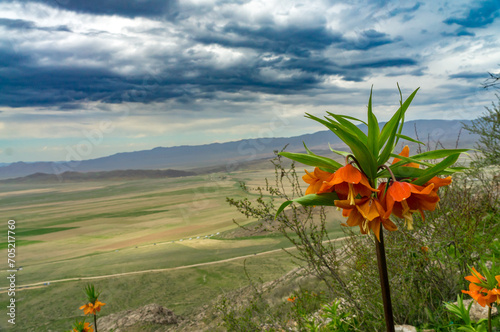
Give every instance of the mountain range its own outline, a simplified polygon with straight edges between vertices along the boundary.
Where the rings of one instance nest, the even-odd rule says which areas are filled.
[[[329,149],[328,144],[337,149],[345,149],[346,147],[342,141],[329,130],[314,133],[291,137],[264,138],[248,139],[223,143],[216,143],[201,145],[166,147],[159,147],[149,150],[119,153],[104,157],[86,160],[71,160],[64,162],[36,162],[32,163],[18,162],[7,165],[0,166],[0,179],[23,177],[37,173],[56,174],[67,172],[97,172],[123,170],[179,169],[184,171],[202,167],[223,165],[229,171],[234,170],[241,164],[273,156],[273,150],[281,150],[287,145],[286,150],[295,152],[304,151],[303,141],[312,151],[324,151]],[[472,148],[479,137],[466,131],[461,131],[462,123],[469,124],[471,121],[447,120],[415,120],[406,122],[402,134],[413,138],[417,138],[428,145],[429,149],[440,148],[455,148],[460,131],[461,132],[458,146]],[[359,127],[363,130],[367,127],[363,125]],[[381,127],[385,124],[381,123]]]

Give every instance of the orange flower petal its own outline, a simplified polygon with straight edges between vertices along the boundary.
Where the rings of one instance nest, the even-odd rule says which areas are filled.
[[[356,207],[361,214],[364,218],[370,221],[380,216],[378,209],[374,200],[370,198],[363,203],[359,205],[356,205]]]
[[[434,184],[434,190],[436,191],[439,187],[446,186],[450,184],[451,184],[452,180],[451,176],[449,176],[445,178],[434,177],[427,182],[427,184]]]
[[[387,190],[387,195],[392,197],[395,201],[400,202],[406,199],[411,196],[412,190],[412,185],[406,182],[404,182],[394,181],[389,187]]]
[[[306,174],[302,178],[306,183],[310,184],[306,191],[306,195],[319,193],[332,192],[331,186],[325,186],[325,181],[329,180],[334,174],[321,170],[317,166],[312,174],[305,169]]]
[[[350,214],[346,223],[347,223],[347,225],[352,227],[355,226],[361,226],[364,220],[363,216],[357,210],[353,210]],[[362,231],[363,233],[363,230]]]
[[[407,144],[403,149],[399,155],[400,156],[405,157],[409,157],[409,148]],[[416,168],[419,168],[420,165],[417,163],[409,163],[404,165],[402,166],[404,166]],[[399,158],[394,158],[392,164],[394,164],[402,160]]]
[[[375,235],[378,241],[380,242],[380,233],[381,225],[380,218],[376,218],[370,222],[370,227],[372,231]]]
[[[333,182],[340,181],[337,183],[346,182],[353,184],[356,184],[360,182],[362,178],[362,174],[360,171],[350,164],[348,164],[345,166],[340,168],[335,172],[336,176],[336,178]]]
[[[398,230],[397,226],[389,219],[383,219],[382,222],[383,225],[386,230],[390,231],[394,231]]]
[[[355,206],[351,205],[349,200],[335,200],[334,203],[337,207],[345,209],[353,209],[354,207]],[[361,204],[365,202],[369,199],[369,197],[365,197],[361,199],[355,199],[355,205],[357,205]]]

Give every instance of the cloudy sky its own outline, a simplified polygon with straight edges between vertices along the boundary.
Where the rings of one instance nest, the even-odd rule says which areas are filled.
[[[374,85],[374,107],[380,121],[387,120],[397,108],[399,96],[396,83],[400,85],[405,96],[418,87],[422,87],[408,113],[408,119],[474,119],[494,100],[494,91],[480,88],[490,72],[500,72],[500,2],[496,0],[420,1],[346,0],[342,1],[214,0],[133,0],[53,0],[9,1],[0,1],[0,162],[58,160],[94,158],[119,152],[149,149],[159,146],[191,145],[259,137],[294,136],[324,129],[303,117],[305,111],[320,116],[330,111],[364,118],[370,87]]]

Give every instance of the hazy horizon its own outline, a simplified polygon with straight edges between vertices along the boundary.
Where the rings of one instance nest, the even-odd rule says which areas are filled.
[[[66,154],[66,158],[60,160],[32,160],[30,161],[20,160],[8,163],[0,162],[0,167],[12,164],[19,163],[29,163],[46,162],[65,163],[73,161],[80,161],[98,159],[104,157],[112,156],[117,154],[135,152],[152,150],[158,148],[188,147],[198,146],[202,146],[214,144],[220,144],[236,142],[243,141],[249,139],[267,139],[272,138],[276,139],[292,137],[297,137],[305,135],[311,135],[323,131],[329,131],[325,127],[321,128],[320,126],[319,130],[312,132],[298,135],[282,136],[277,136],[257,137],[237,139],[225,141],[217,142],[206,142],[198,144],[190,144],[167,146],[156,146],[150,149],[145,149],[125,151],[118,151],[113,153],[100,156],[96,156],[91,158],[83,159],[69,159],[67,158],[70,154],[72,156],[79,155],[78,152],[70,147],[67,147]],[[406,121],[409,123],[412,121],[468,121],[470,120],[448,119],[420,119],[416,120],[412,120]],[[89,143],[93,143],[91,141],[87,139]],[[364,125],[360,124],[361,128]],[[381,123],[386,123],[384,122],[378,122]]]

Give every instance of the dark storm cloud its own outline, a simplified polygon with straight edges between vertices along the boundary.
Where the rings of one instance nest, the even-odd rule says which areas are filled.
[[[443,21],[445,23],[449,25],[453,24],[457,24],[463,27],[468,28],[481,28],[486,26],[492,23],[500,14],[500,1],[496,0],[486,0],[478,3],[467,11],[460,17],[450,17]]]
[[[267,78],[261,74],[260,70],[268,68],[263,61],[236,67],[231,70],[220,69],[184,59],[177,59],[176,64],[168,68],[162,73],[154,75],[147,74],[135,75],[121,75],[104,68],[91,68],[68,66],[37,67],[33,57],[13,52],[0,51],[0,63],[6,67],[0,74],[0,104],[13,107],[32,106],[45,106],[56,105],[63,110],[71,109],[70,103],[88,101],[101,101],[107,103],[140,102],[145,103],[175,99],[181,102],[186,102],[190,99],[216,98],[216,92],[237,92],[242,90],[275,94],[287,94],[312,88],[322,81],[316,73],[300,70],[284,79]]]
[[[30,2],[36,2],[45,4],[50,6],[56,8],[82,13],[100,15],[115,15],[132,18],[138,17],[161,18],[166,18],[170,19],[176,17],[178,13],[178,0],[129,0],[125,1],[121,0],[30,0]]]
[[[42,27],[38,26],[33,22],[20,19],[12,19],[0,18],[0,26],[4,27],[10,30],[39,30],[53,32],[57,31],[72,32],[67,26],[63,25],[47,27]]]
[[[195,40],[204,44],[216,44],[228,47],[239,47],[248,48],[282,54],[292,54],[298,56],[309,56],[311,51],[323,50],[334,43],[339,43],[342,39],[341,35],[328,30],[324,27],[296,27],[278,28],[273,26],[257,27],[253,27],[241,26],[236,23],[230,23],[224,27],[221,31],[215,31],[213,27],[207,26],[206,31],[203,35],[196,37]]]
[[[0,25],[9,29],[33,29],[35,26],[34,22],[18,19],[12,19],[0,18]]]
[[[227,24],[221,31],[215,31],[213,27],[208,26],[205,33],[202,36],[196,37],[196,40],[205,44],[217,44],[228,47],[243,47],[278,53],[285,54],[292,54],[298,56],[305,57],[309,56],[311,51],[320,51],[334,45],[346,50],[368,50],[383,45],[401,41],[400,37],[392,39],[388,34],[379,32],[373,29],[363,31],[355,38],[346,38],[338,32],[331,31],[324,26],[312,27],[300,27],[294,26],[283,28],[278,28],[274,26],[257,27],[243,27],[236,23]]]
[[[17,68],[22,65],[33,61],[32,55],[22,54],[18,52],[14,52],[8,42],[0,42],[0,68],[4,67],[4,69],[0,71],[0,78],[3,79],[4,75],[7,71],[12,73],[14,76],[17,72],[21,73],[24,71]],[[1,80],[0,84],[2,84]]]
[[[466,37],[474,37],[475,35],[476,34],[472,32],[467,30],[467,29],[461,27],[461,28],[456,29],[454,32],[443,32],[440,34],[444,37],[461,37],[465,36]]]
[[[380,59],[376,60],[359,62],[349,65],[348,68],[356,69],[361,68],[375,68],[396,67],[413,66],[419,64],[416,60],[409,58],[388,58],[384,59]]]
[[[217,98],[217,92],[233,93],[242,91],[261,92],[272,94],[308,93],[320,87],[328,75],[337,75],[347,81],[363,81],[373,70],[389,67],[415,66],[416,61],[408,58],[394,58],[357,62],[350,58],[339,59],[349,62],[341,66],[324,54],[332,46],[344,50],[352,50],[362,52],[399,41],[373,29],[365,30],[358,34],[357,39],[347,39],[323,25],[314,27],[292,26],[281,28],[272,25],[258,26],[245,26],[232,22],[217,30],[211,26],[186,34],[186,40],[192,45],[201,44],[207,46],[218,45],[245,53],[252,51],[257,55],[251,55],[246,62],[219,67],[212,62],[212,55],[198,55],[195,51],[175,52],[169,56],[162,56],[145,53],[139,58],[116,58],[100,44],[88,50],[79,50],[77,56],[83,61],[77,61],[77,67],[63,64],[65,59],[72,59],[77,54],[71,51],[46,49],[31,52],[25,49],[16,53],[0,52],[0,59],[9,69],[0,72],[0,104],[13,107],[57,105],[61,110],[71,109],[74,103],[88,101],[101,101],[107,103],[120,103],[134,101],[148,103],[173,99],[188,104],[190,100]],[[114,72],[108,68],[139,67],[153,59],[158,65],[158,74],[148,77],[147,73],[126,74]],[[40,29],[31,21],[2,19],[0,24],[10,29]],[[39,66],[39,58],[51,59],[51,66]],[[85,68],[87,62],[92,62],[92,67]]]
[[[418,2],[413,6],[411,7],[407,7],[397,8],[392,10],[388,13],[389,17],[393,17],[402,14],[408,14],[412,13],[416,11],[420,8],[421,4],[422,3]]]
[[[0,48],[0,74],[0,105],[15,107],[30,106],[56,106],[63,110],[72,110],[78,102],[101,101],[105,103],[123,103],[132,101],[146,103],[170,100],[186,103],[199,99],[217,99],[221,93],[254,92],[285,95],[298,92],[311,96],[318,93],[329,76],[336,76],[346,81],[361,82],[378,71],[388,68],[398,69],[406,75],[420,76],[423,71],[413,68],[420,63],[411,56],[388,56],[391,45],[401,42],[403,38],[379,31],[373,27],[361,29],[348,35],[332,29],[324,18],[305,24],[292,20],[280,25],[272,20],[254,21],[236,20],[226,14],[219,15],[206,6],[184,7],[181,15],[177,15],[178,5],[176,1],[149,0],[126,1],[112,0],[89,0],[85,1],[63,0],[54,1],[30,0],[73,12],[100,15],[116,15],[130,18],[143,16],[155,19],[152,25],[123,27],[123,31],[132,32],[137,36],[75,27],[75,33],[66,26],[45,27],[29,20],[0,18],[0,26],[9,30],[39,30],[68,32],[61,34],[71,47],[36,47],[45,36],[27,35],[31,40],[11,40],[12,46]],[[153,46],[142,48],[144,44],[161,45],[159,38],[173,38],[182,41],[182,46],[170,46],[164,55]],[[209,50],[213,45],[241,55],[244,60],[228,61]],[[127,45],[131,41],[130,50],[138,50],[132,55],[123,55],[107,45],[117,41]],[[390,16],[403,15],[419,11],[420,2],[412,6],[391,11]],[[143,70],[145,64],[154,68],[156,74],[152,75]],[[177,17],[175,24],[156,19]],[[51,35],[51,41],[57,42],[60,35]],[[204,14],[216,15],[206,21]],[[223,3],[239,3],[243,2],[227,0]],[[25,43],[20,47],[14,43]],[[124,72],[122,68],[133,68]]]
[[[488,75],[486,72],[462,72],[458,73],[450,75],[449,76],[450,79],[464,79],[469,80],[486,79]]]
[[[423,76],[427,73],[425,71],[429,68],[426,66],[414,70],[408,71],[400,71],[390,72],[385,74],[386,77],[392,77],[405,75],[409,75],[418,77]]]
[[[373,29],[362,31],[356,39],[344,39],[344,41],[341,45],[341,47],[347,50],[369,50],[376,47],[383,45],[392,43],[397,42],[403,39],[400,37],[393,39],[388,34],[379,32]]]
[[[104,68],[90,68],[69,66],[59,67],[37,67],[33,58],[19,53],[0,53],[0,59],[9,64],[7,69],[0,72],[0,104],[13,107],[58,105],[63,110],[68,109],[68,104],[81,101],[101,101],[107,103],[140,102],[146,103],[176,99],[181,102],[186,102],[190,99],[217,99],[217,92],[226,92],[233,93],[242,91],[261,92],[272,94],[310,93],[311,89],[318,88],[327,75],[338,75],[348,81],[361,81],[376,68],[414,66],[418,62],[408,58],[382,59],[360,62],[341,67],[330,60],[320,56],[305,58],[298,57],[290,58],[281,57],[271,61],[266,61],[261,58],[230,68],[217,69],[202,62],[180,58],[176,59],[175,64],[167,67],[160,74],[121,75]],[[265,75],[266,71],[272,71],[272,75]]]
[[[0,103],[11,107],[60,105],[77,101],[106,99],[123,89],[123,81],[117,80],[116,76],[102,70],[93,70],[89,68],[73,68],[69,67],[65,68],[57,67],[41,68],[17,65],[17,67],[10,67],[5,69],[0,72]],[[0,59],[4,59],[5,55],[0,52]]]

